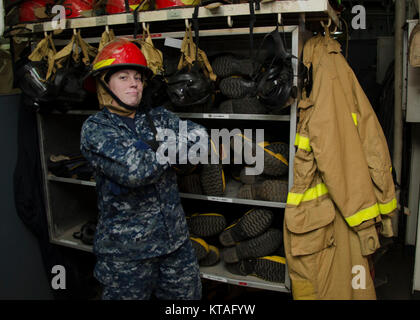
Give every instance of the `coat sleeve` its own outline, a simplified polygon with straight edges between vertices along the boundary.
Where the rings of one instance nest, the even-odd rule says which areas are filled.
[[[84,156],[90,163],[94,169],[100,172],[119,185],[130,188],[134,188],[149,184],[155,183],[166,169],[170,166],[166,164],[162,165],[157,161],[155,153],[147,144],[141,141],[122,139],[116,129],[112,126],[107,126],[88,119],[82,126],[81,137],[81,151]]]
[[[392,176],[392,166],[388,146],[382,128],[372,107],[367,97],[363,91],[353,72],[351,74],[353,80],[356,103],[356,113],[353,117],[361,139],[365,153],[371,178],[372,178],[374,188],[378,203],[379,209],[381,215],[388,215],[393,213],[397,208],[397,202],[395,196],[395,187]]]

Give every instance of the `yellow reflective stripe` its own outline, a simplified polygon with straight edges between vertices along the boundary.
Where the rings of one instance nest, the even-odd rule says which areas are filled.
[[[388,214],[395,210],[397,207],[397,202],[396,198],[393,198],[392,200],[387,203],[383,204],[379,204],[379,210],[381,214]]]
[[[140,4],[137,4],[133,5],[129,5],[129,6],[132,12],[133,11],[139,6],[139,5]]]
[[[345,219],[350,227],[356,226],[360,224],[365,221],[372,219],[379,215],[379,207],[377,203],[370,207],[363,209],[351,216],[346,218]]]
[[[287,204],[298,205],[302,202],[313,200],[319,197],[328,193],[328,189],[324,183],[321,183],[312,188],[307,189],[303,194],[289,192],[287,200]]]
[[[311,150],[312,152],[311,146],[310,148],[309,138],[305,137],[302,136],[297,133],[296,135],[295,144],[299,149],[302,149],[310,152]]]
[[[93,69],[94,70],[95,70],[111,65],[115,60],[115,58],[110,58],[112,59],[106,59],[98,62],[94,64]]]
[[[352,113],[352,117],[355,125],[356,127],[358,125],[357,118],[357,114],[356,113]]]

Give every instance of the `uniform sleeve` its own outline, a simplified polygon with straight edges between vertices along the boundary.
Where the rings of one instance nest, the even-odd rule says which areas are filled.
[[[161,122],[165,124],[165,129],[168,129],[175,134],[171,135],[166,134],[166,141],[170,146],[171,142],[176,147],[177,164],[185,164],[191,162],[196,165],[199,160],[207,159],[211,144],[207,131],[205,127],[189,120],[183,120],[173,113],[162,107],[161,114]]]
[[[157,161],[155,152],[146,144],[141,141],[122,139],[116,130],[111,126],[104,126],[88,119],[83,125],[81,133],[81,151],[84,156],[90,163],[94,169],[99,171],[116,183],[125,187],[132,188],[155,183],[168,167],[167,163],[163,165]]]

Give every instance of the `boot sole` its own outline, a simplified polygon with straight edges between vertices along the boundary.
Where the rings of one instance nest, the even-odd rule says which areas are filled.
[[[225,192],[225,188],[224,173],[221,165],[212,165],[203,165],[202,171],[200,175],[200,179],[202,188],[204,194],[210,196],[224,196]]]
[[[210,245],[209,246],[209,252],[207,256],[199,261],[199,265],[202,266],[212,266],[216,264],[220,261],[220,254],[218,248],[214,246]]]
[[[270,229],[258,237],[238,243],[236,246],[224,249],[222,252],[223,260],[227,263],[234,263],[247,258],[255,258],[269,255],[275,251],[282,243],[282,232],[277,229]]]
[[[268,175],[275,176],[280,176],[286,174],[288,171],[289,145],[285,143],[274,143],[264,147],[270,152],[264,152],[264,166],[263,173]],[[277,154],[284,158],[281,160],[274,155],[278,155]],[[287,161],[285,162],[282,161]]]
[[[191,233],[200,237],[208,237],[217,235],[221,233],[226,227],[226,220],[223,215],[219,214],[200,214],[194,215],[186,219],[189,227],[190,233]]]
[[[202,239],[194,237],[190,237],[190,240],[194,249],[198,260],[204,259],[209,253],[209,247],[207,243]]]
[[[252,81],[237,77],[229,77],[221,80],[219,86],[221,93],[226,96],[232,99],[237,99],[242,98],[246,96],[255,96],[256,92],[256,83]]]
[[[285,277],[285,258],[278,256],[268,256],[259,258],[242,260],[236,263],[230,264],[225,264],[228,271],[234,274],[246,276],[249,275],[253,275],[267,281],[274,282],[284,283]]]
[[[220,234],[219,239],[220,243],[225,246],[232,246],[237,242],[255,237],[261,234],[267,230],[270,226],[272,222],[273,218],[272,212],[266,209],[254,209],[254,210],[247,212],[236,224],[229,228],[225,230]]]
[[[250,76],[253,74],[253,65],[250,60],[242,59],[238,58],[233,55],[226,54],[228,55],[223,55],[215,58],[211,65],[214,73],[221,78],[225,78],[231,76],[237,75]]]

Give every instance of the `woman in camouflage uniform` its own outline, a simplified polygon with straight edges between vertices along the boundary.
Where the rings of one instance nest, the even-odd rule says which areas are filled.
[[[98,98],[102,110],[88,118],[83,125],[81,133],[81,151],[94,169],[98,196],[99,215],[93,248],[97,261],[94,272],[95,276],[104,286],[103,299],[149,299],[153,294],[160,299],[201,299],[201,284],[196,256],[190,241],[184,212],[180,202],[176,174],[169,163],[158,162],[156,155],[159,145],[156,140],[156,129],[172,129],[178,139],[189,139],[179,131],[180,118],[160,106],[149,111],[141,103],[144,81],[152,76],[152,72],[147,66],[147,62],[138,46],[126,39],[118,39],[111,42],[100,51],[93,63],[93,76],[97,79]],[[204,128],[192,122],[187,121],[188,135],[205,134]]]

